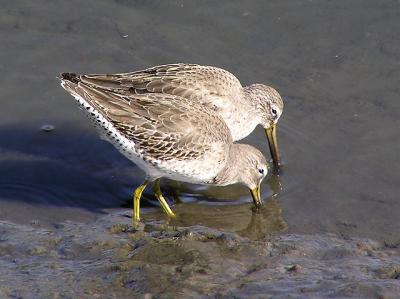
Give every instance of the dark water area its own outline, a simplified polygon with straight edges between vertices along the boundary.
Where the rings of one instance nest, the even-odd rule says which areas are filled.
[[[398,276],[400,233],[400,89],[400,1],[394,1],[123,1],[114,1],[2,1],[0,7],[0,230],[0,257],[2,268],[0,278],[0,297],[55,298],[60,287],[53,283],[26,284],[37,293],[15,291],[12,286],[27,282],[17,266],[18,259],[27,265],[39,263],[41,267],[28,270],[39,275],[52,260],[70,260],[56,265],[48,274],[73,273],[63,284],[72,286],[83,274],[95,280],[98,267],[115,266],[117,259],[121,270],[107,271],[95,285],[80,286],[75,293],[61,292],[57,296],[90,298],[89,289],[95,294],[105,294],[98,284],[114,283],[107,298],[167,293],[171,296],[191,297],[224,296],[255,297],[260,294],[311,296],[330,296],[322,289],[339,288],[336,297],[389,297],[400,289]],[[248,192],[241,187],[211,188],[163,181],[164,194],[173,202],[177,195],[183,201],[172,206],[179,217],[169,222],[162,213],[149,189],[142,200],[144,227],[139,233],[112,231],[113,225],[130,223],[131,193],[144,177],[143,173],[109,144],[101,140],[72,97],[61,88],[56,77],[61,72],[94,73],[128,72],[156,65],[176,62],[196,63],[221,67],[235,74],[243,84],[262,83],[274,86],[283,97],[285,105],[278,127],[278,136],[283,162],[281,175],[270,174],[261,186],[265,205],[259,213],[252,213]],[[250,276],[250,282],[225,276],[218,282],[235,284],[234,291],[216,286],[212,279],[201,279],[201,273],[209,271],[215,280],[219,273],[217,268],[188,268],[185,278],[198,279],[198,284],[183,284],[179,290],[155,287],[159,271],[169,277],[172,265],[193,250],[206,257],[202,241],[211,230],[213,245],[221,251],[210,251],[208,262],[223,263],[234,243],[259,257],[266,270],[270,262],[265,256],[274,251],[259,243],[266,238],[279,238],[267,244],[302,248],[311,255],[304,260],[283,250],[278,255],[284,270],[287,265],[301,264],[300,275],[304,282],[321,281],[321,285],[308,285],[309,293],[301,295],[294,278],[288,278],[286,285],[272,286],[276,278],[284,284],[285,271]],[[160,252],[149,249],[155,241],[173,252],[173,233],[178,233],[185,249],[165,263],[147,268],[146,250],[160,256]],[[258,128],[242,142],[254,145],[270,157],[263,129]],[[228,271],[236,270],[246,276],[255,261],[240,253]],[[373,261],[363,259],[365,250],[375,257],[376,267],[364,273],[361,269]],[[132,248],[121,254],[120,246],[133,246],[128,242],[140,242],[141,253]],[[135,272],[145,275],[152,283],[131,279]],[[79,262],[88,261],[89,272],[80,272]],[[160,227],[174,231],[158,237]],[[354,274],[352,278],[338,276],[343,270]],[[194,239],[182,237],[182,230],[195,235]],[[344,267],[351,260],[359,271]],[[337,269],[327,275],[326,269],[333,266],[335,260]],[[322,250],[315,260],[311,248]],[[22,248],[33,238],[31,251]],[[91,230],[98,234],[98,239],[88,238]],[[357,244],[363,244],[370,249],[358,251]],[[83,247],[87,249],[87,256],[77,255]],[[269,276],[272,285],[261,283]],[[1,288],[1,281],[8,283],[9,288]],[[130,263],[132,257],[143,263]],[[11,258],[14,249],[16,262]]]

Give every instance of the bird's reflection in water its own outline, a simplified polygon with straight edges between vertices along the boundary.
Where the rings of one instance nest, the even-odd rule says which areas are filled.
[[[253,240],[260,240],[264,239],[272,234],[281,232],[287,229],[287,224],[282,216],[282,210],[280,205],[278,199],[273,197],[269,199],[265,203],[261,208],[257,210],[253,210],[251,214],[250,221],[246,228],[237,231],[238,234]]]
[[[287,224],[282,215],[282,209],[279,203],[279,199],[278,198],[283,188],[280,178],[278,174],[274,173],[267,182],[267,184],[272,192],[272,195],[264,199],[264,205],[259,209],[253,209],[253,213],[251,215],[251,219],[247,227],[237,232],[240,235],[255,240],[260,240],[265,238],[272,234],[277,233],[284,231],[288,228]]]
[[[251,199],[243,188],[236,186],[222,188],[212,187],[205,188],[201,187],[194,191],[190,186],[171,181],[167,181],[163,190],[175,198],[179,198],[179,202],[176,202],[172,209],[177,213],[177,217],[167,221],[169,225],[182,227],[199,226],[203,226],[229,232],[235,232],[242,236],[255,240],[260,240],[270,235],[287,230],[287,224],[283,218],[282,213],[282,209],[279,202],[279,195],[282,190],[282,185],[278,174],[272,174],[267,181],[263,183],[264,195],[264,203],[261,208],[255,209],[252,204]],[[145,220],[158,220],[162,221],[166,217],[159,211],[143,215]],[[228,202],[225,198],[231,198]],[[265,188],[267,184],[269,188]]]

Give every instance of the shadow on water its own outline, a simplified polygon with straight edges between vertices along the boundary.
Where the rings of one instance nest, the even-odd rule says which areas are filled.
[[[64,207],[85,209],[94,212],[99,213],[105,208],[119,207],[128,198],[133,187],[137,182],[135,177],[143,175],[134,165],[124,158],[107,143],[100,140],[95,134],[84,132],[78,129],[61,126],[50,132],[41,131],[38,126],[23,127],[19,126],[3,126],[0,132],[0,154],[0,165],[2,172],[0,179],[0,203],[5,210],[8,204],[18,201],[31,205],[41,205],[44,210],[47,206],[54,207]],[[12,218],[12,214],[7,216]]]
[[[55,210],[59,218],[53,216],[53,221],[61,221],[68,218],[67,211],[72,208],[75,214],[84,213],[98,214],[104,213],[104,209],[127,208],[130,214],[132,205],[131,195],[134,188],[142,181],[144,173],[131,162],[125,158],[110,144],[98,138],[95,131],[83,131],[77,127],[61,125],[48,132],[41,130],[39,125],[25,126],[3,126],[0,132],[0,154],[0,165],[3,173],[0,179],[0,204],[2,212],[0,217],[11,220],[45,218]],[[252,205],[248,190],[240,186],[214,187],[186,184],[164,179],[162,185],[164,194],[171,202],[175,198],[175,210],[180,215],[179,220],[189,225],[205,223],[212,226],[235,227],[239,230],[246,226],[237,227],[232,223],[259,223],[259,218],[271,214],[271,210],[279,210],[279,204],[274,197],[282,190],[279,176],[271,173],[263,183],[262,196],[267,200],[262,210],[251,214]],[[159,205],[148,187],[141,203],[142,207]],[[42,216],[34,214],[39,209]],[[21,216],[20,209],[27,211]]]

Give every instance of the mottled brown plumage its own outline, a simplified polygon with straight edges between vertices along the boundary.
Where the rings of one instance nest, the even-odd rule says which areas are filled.
[[[214,67],[195,65],[197,64],[171,64],[167,65],[156,66],[145,70],[127,73],[98,75],[82,75],[81,80],[86,83],[102,88],[116,91],[117,92],[144,93],[155,92],[181,96],[185,98],[198,100],[204,103],[211,103],[207,98],[211,96],[226,98],[235,97],[240,91],[242,87],[238,79],[233,75],[225,70]]]
[[[133,141],[137,147],[151,159],[165,161],[172,159],[181,160],[197,159],[202,156],[213,147],[219,146],[225,149],[232,140],[229,130],[224,122],[219,116],[203,106],[195,104],[186,99],[175,96],[155,93],[142,95],[122,95],[93,88],[84,84],[80,84],[72,87],[74,91],[86,99],[88,103],[96,109],[122,134],[128,139]]]
[[[275,129],[276,124],[283,110],[283,102],[278,92],[271,87],[261,84],[253,84],[249,86],[243,87],[238,79],[228,71],[215,67],[181,63],[157,66],[143,70],[128,73],[112,74],[98,74],[80,75],[79,79],[87,85],[125,95],[136,94],[159,93],[179,96],[208,107],[216,112],[223,118],[230,130],[234,141],[239,140],[249,135],[259,123],[267,130]],[[271,146],[271,152],[276,163],[279,164],[279,154],[276,141],[276,135],[270,134],[268,138]]]

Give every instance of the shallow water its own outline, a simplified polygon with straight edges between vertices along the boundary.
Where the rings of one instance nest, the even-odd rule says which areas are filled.
[[[233,72],[244,84],[265,83],[277,88],[285,100],[284,112],[279,124],[278,137],[283,159],[282,173],[278,176],[271,173],[262,185],[265,207],[257,214],[252,213],[248,192],[240,187],[208,188],[163,181],[163,191],[172,200],[177,194],[183,202],[172,207],[180,217],[170,223],[173,227],[193,229],[198,226],[257,242],[269,236],[313,236],[317,239],[331,233],[342,238],[371,238],[395,248],[400,242],[399,163],[400,143],[399,64],[400,58],[399,21],[400,5],[399,1],[287,1],[265,2],[220,1],[200,3],[149,1],[67,1],[14,1],[1,3],[0,12],[0,102],[0,219],[21,231],[12,242],[25,243],[23,231],[36,227],[59,230],[65,221],[81,227],[82,222],[100,231],[105,217],[121,212],[130,215],[132,189],[143,179],[143,173],[108,144],[100,139],[72,98],[59,85],[56,74],[67,71],[88,73],[125,72],[165,63],[186,62],[220,66]],[[149,190],[145,195],[143,215],[147,223],[162,223],[166,221]],[[254,145],[269,155],[263,130],[259,128],[243,141]],[[203,288],[215,291],[208,282],[204,282]],[[287,282],[288,293],[296,291]],[[49,123],[55,128],[42,128]]]

